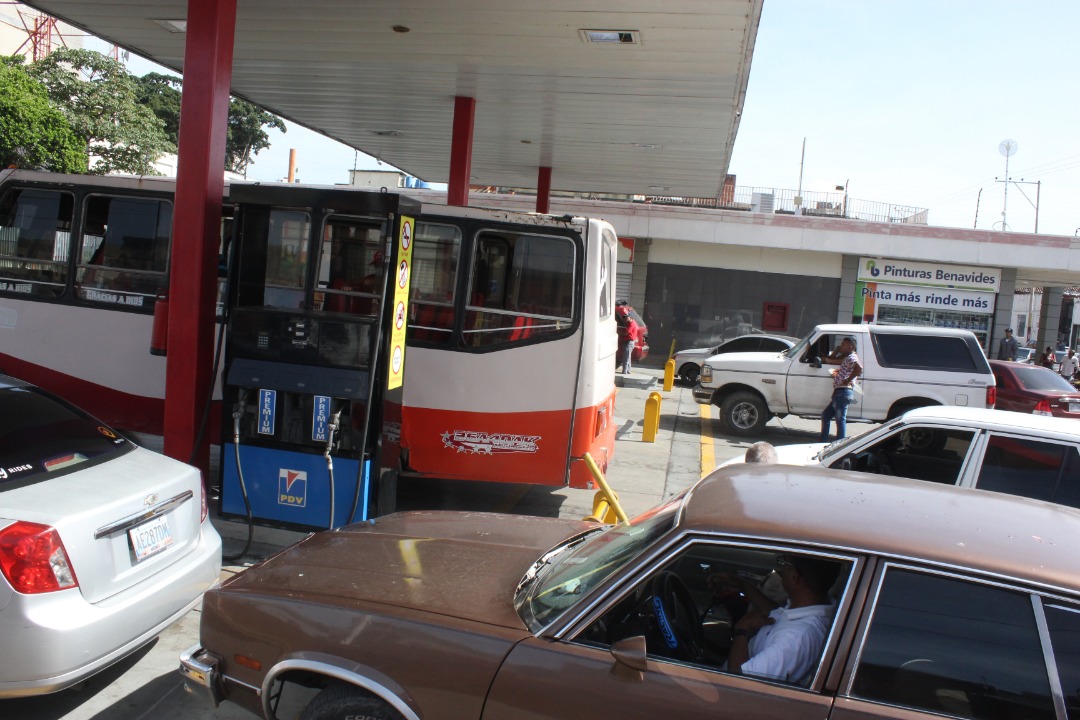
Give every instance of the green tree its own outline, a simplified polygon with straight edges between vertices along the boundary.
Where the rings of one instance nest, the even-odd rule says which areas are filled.
[[[267,130],[276,129],[284,133],[286,129],[284,122],[278,117],[245,100],[233,98],[230,103],[228,122],[225,169],[243,175],[258,152],[270,146]],[[177,145],[180,113],[182,81],[179,77],[150,73],[138,79],[140,102],[151,110],[164,123],[169,140]]]
[[[14,167],[40,169],[57,172],[86,172],[87,162],[85,145],[75,133],[62,112],[52,102],[45,87],[27,74],[20,58],[0,57],[0,167]]]
[[[29,73],[44,84],[52,100],[63,112],[77,135],[85,141],[89,154],[98,158],[89,171],[96,174],[119,172],[137,174],[158,174],[151,165],[163,154],[175,151],[175,146],[169,142],[163,124],[149,108],[139,103],[138,85],[122,64],[97,52],[83,49],[65,48],[56,51],[29,66]]]

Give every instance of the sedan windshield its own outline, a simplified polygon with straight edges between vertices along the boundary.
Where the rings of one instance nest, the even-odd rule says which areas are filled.
[[[532,632],[539,632],[584,597],[594,588],[640,554],[659,538],[673,528],[684,497],[680,494],[668,502],[634,519],[630,525],[616,525],[603,532],[591,536],[573,548],[561,553],[554,551],[547,553],[539,562],[546,566],[535,570],[534,579],[527,576],[518,589],[515,599],[516,609]]]
[[[34,388],[12,387],[0,391],[0,492],[17,488],[45,478],[64,474],[96,464],[130,451],[133,447],[115,432],[94,419]]]

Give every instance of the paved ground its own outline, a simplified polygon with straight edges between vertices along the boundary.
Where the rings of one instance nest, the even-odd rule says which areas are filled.
[[[742,454],[754,440],[766,440],[775,445],[815,442],[819,426],[817,421],[792,418],[771,421],[760,438],[743,440],[723,436],[715,409],[695,404],[689,388],[676,386],[669,392],[662,392],[662,371],[642,367],[629,377],[620,376],[615,415],[618,426],[616,450],[607,478],[631,518],[687,487],[724,460]],[[176,671],[179,652],[197,642],[200,611],[198,607],[172,626],[151,645],[90,680],[80,688],[38,698],[0,701],[0,719],[11,720],[226,720],[254,717],[231,705],[211,710],[202,700],[185,694]],[[401,508],[440,507],[583,518],[591,513],[594,491],[478,483],[421,483],[402,490]],[[236,573],[259,557],[301,538],[302,534],[259,528],[251,555],[227,565],[222,575]],[[646,401],[652,392],[661,393],[660,424],[653,443],[642,442]],[[241,551],[248,532],[243,524],[215,520],[224,538],[226,555]],[[852,423],[848,434],[859,434],[870,426]]]

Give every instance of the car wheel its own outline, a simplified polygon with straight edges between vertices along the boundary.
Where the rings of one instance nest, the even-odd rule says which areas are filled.
[[[688,363],[680,369],[680,375],[686,383],[694,386],[697,382],[700,374],[700,370],[698,366],[692,363]]]
[[[724,400],[721,406],[724,425],[729,433],[738,436],[750,436],[758,434],[762,431],[770,416],[767,406],[759,395],[746,391],[733,393]]]
[[[333,685],[320,692],[306,707],[301,715],[299,720],[352,720],[360,718],[375,720],[402,720],[402,716],[380,698],[348,685]]]

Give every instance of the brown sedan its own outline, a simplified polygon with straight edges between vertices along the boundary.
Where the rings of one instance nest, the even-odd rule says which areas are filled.
[[[271,719],[277,698],[311,695],[303,720],[387,719],[763,718],[856,720],[935,717],[1056,719],[1080,717],[1080,558],[1075,551],[1080,515],[1076,510],[998,493],[813,468],[775,465],[726,468],[626,526],[599,528],[581,522],[471,513],[423,512],[393,515],[372,523],[315,535],[205,594],[200,645],[183,653],[180,667],[188,686],[216,702],[229,699]]]

